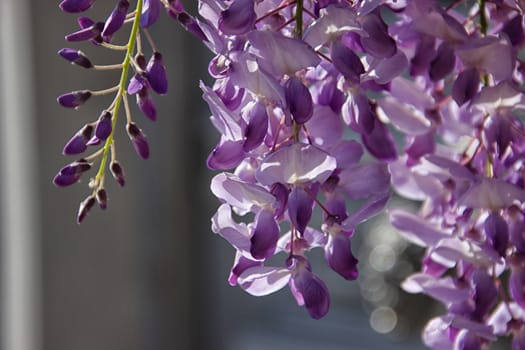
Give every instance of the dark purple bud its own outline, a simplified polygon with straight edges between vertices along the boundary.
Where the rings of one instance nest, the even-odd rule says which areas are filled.
[[[66,144],[63,150],[63,155],[74,155],[82,153],[87,149],[87,143],[90,139],[93,133],[93,127],[91,124],[87,124],[74,135]]]
[[[62,11],[70,13],[76,13],[83,12],[87,10],[94,4],[96,0],[63,0],[59,5]]]
[[[68,93],[62,95],[57,98],[57,102],[64,107],[69,108],[76,108],[81,105],[85,103],[93,94],[88,90],[78,90],[80,91],[75,91]]]
[[[60,50],[59,49],[58,54],[65,59],[73,64],[75,64],[85,68],[92,68],[93,66],[91,62],[88,58],[82,51],[68,48],[64,48]]]
[[[512,268],[509,280],[509,288],[510,294],[514,301],[523,308],[525,308],[525,266],[517,266]]]
[[[390,160],[395,160],[397,157],[397,151],[395,142],[393,137],[389,129],[382,123],[378,120],[375,121],[374,128],[370,134],[361,134],[363,143],[368,151],[374,156],[379,159],[387,161]]]
[[[80,224],[85,218],[91,209],[94,205],[96,201],[95,197],[93,196],[89,196],[80,204],[77,216],[77,223]]]
[[[280,183],[276,183],[272,185],[271,192],[273,194],[277,201],[276,205],[277,207],[274,214],[274,217],[279,220],[282,216],[287,208],[289,190],[286,186]]]
[[[135,94],[144,89],[148,89],[149,88],[149,84],[145,75],[146,74],[138,73],[131,78],[129,83],[127,89],[128,94],[132,95]]]
[[[149,146],[146,137],[142,131],[134,122],[127,123],[126,129],[134,148],[136,152],[141,158],[146,159],[149,157]]]
[[[295,122],[299,124],[304,124],[313,116],[313,106],[312,97],[308,88],[303,84],[299,78],[295,77],[291,77],[285,84],[285,97],[287,105]]]
[[[141,17],[140,22],[141,27],[145,28],[149,27],[154,24],[157,20],[160,14],[161,4],[160,0],[144,0],[143,4]]]
[[[90,18],[86,17],[81,17],[78,19],[78,23],[81,28],[80,30],[72,33],[65,36],[66,41],[74,42],[92,40],[96,42],[101,42],[102,40],[100,35],[104,27],[104,22],[100,22],[94,23]]]
[[[299,305],[304,305],[312,318],[319,319],[325,316],[329,312],[330,300],[328,290],[325,284],[319,277],[312,273],[305,263],[298,262],[291,279],[291,288],[295,298]],[[299,259],[303,259],[305,258],[297,257]]]
[[[187,13],[183,12],[176,14],[171,14],[174,12],[168,11],[168,12],[172,17],[176,18],[179,23],[190,33],[191,33],[204,42],[208,42],[208,39],[202,30],[195,18],[191,16]]]
[[[509,231],[507,223],[498,213],[493,212],[485,219],[484,224],[484,229],[488,243],[501,255],[499,256],[505,256],[509,239]]]
[[[344,278],[348,280],[353,280],[357,279],[358,275],[357,265],[358,261],[353,255],[351,251],[351,246],[350,239],[342,233],[331,233],[329,235],[327,243],[325,247],[325,258],[331,269],[339,274]]]
[[[107,208],[107,194],[105,190],[106,189],[100,188],[96,193],[96,199],[98,203],[100,208],[104,210],[105,209]]]
[[[215,170],[226,170],[231,169],[237,166],[241,163],[244,158],[244,153],[245,153],[243,148],[244,142],[243,140],[237,141],[232,141],[228,140],[226,141],[221,141],[209,155],[207,161],[207,165],[210,169]]]
[[[106,110],[104,110],[99,117],[95,129],[95,135],[99,140],[103,141],[107,139],[111,133],[112,131],[112,113]]]
[[[105,41],[109,41],[108,39],[116,32],[121,28],[123,24],[126,17],[129,6],[129,0],[120,0],[105,22],[105,24],[101,34]]]
[[[302,234],[303,234],[312,216],[313,200],[302,188],[295,186],[289,195],[288,202],[288,213],[293,226]]]
[[[136,96],[136,101],[138,106],[145,116],[149,119],[153,121],[156,121],[157,117],[157,111],[154,102],[149,95],[147,88],[143,88]]]
[[[345,45],[339,41],[332,43],[331,52],[331,58],[334,66],[343,76],[349,80],[354,83],[360,83],[360,75],[364,73],[365,71],[364,67],[359,57],[350,49]]]
[[[80,178],[82,174],[87,171],[91,168],[91,164],[84,160],[85,159],[81,159],[67,165],[61,169],[55,177],[53,181],[56,186],[63,187],[71,185],[77,182]]]
[[[456,80],[453,85],[452,90],[452,96],[455,102],[460,106],[469,101],[475,96],[478,91],[480,82],[480,75],[478,71],[474,68],[470,68],[463,71],[459,74]]]
[[[504,28],[503,26],[502,32],[506,33],[513,47],[521,46],[525,40],[525,35],[523,27],[523,17],[520,15],[515,15],[512,19],[505,23]]]
[[[430,64],[429,75],[432,81],[436,81],[440,80],[444,78],[454,69],[456,57],[452,46],[446,42],[442,42],[438,49],[435,57]]]
[[[362,21],[362,28],[366,31],[367,35],[360,38],[361,44],[367,53],[379,58],[387,58],[391,57],[396,53],[397,49],[395,41],[388,35],[388,28],[379,15],[375,13],[367,14]]]
[[[268,116],[265,104],[262,102],[258,101],[251,109],[248,114],[248,123],[244,135],[244,142],[243,147],[244,151],[248,152],[259,146],[263,141],[267,134],[268,124]]]
[[[125,184],[125,179],[124,172],[119,162],[115,160],[116,161],[112,161],[110,166],[110,170],[114,178],[122,188]]]
[[[264,259],[274,255],[280,231],[271,211],[265,210],[261,210],[256,216],[255,221],[255,225],[252,237],[250,239],[251,246],[250,247],[250,252],[255,259]]]
[[[161,53],[155,51],[153,55],[150,59],[146,68],[146,75],[152,89],[157,93],[162,95],[167,93],[168,89],[168,84],[167,77],[165,69],[163,62]]]
[[[224,11],[221,12],[218,24],[220,30],[227,35],[239,35],[247,33],[254,27],[257,17],[254,8],[254,0],[234,0],[230,7]]]

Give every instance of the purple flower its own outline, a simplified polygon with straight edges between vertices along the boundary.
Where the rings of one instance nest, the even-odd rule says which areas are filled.
[[[65,12],[74,13],[83,12],[87,10],[94,4],[96,0],[63,0],[59,5],[60,8]]]
[[[112,113],[106,110],[104,110],[100,115],[95,128],[95,135],[99,140],[104,141],[107,139],[112,132]]]
[[[59,49],[58,54],[65,59],[73,64],[86,68],[92,68],[93,66],[90,60],[89,59],[82,51],[73,49],[65,48],[64,48],[60,50]]]
[[[251,246],[250,248],[250,252],[253,257],[257,259],[264,259],[273,255],[278,241],[280,230],[275,220],[271,211],[265,210],[261,210],[256,216],[254,223],[255,224],[252,235],[250,239]]]
[[[307,87],[296,77],[292,77],[285,83],[285,96],[287,104],[294,121],[299,124],[304,124],[313,116],[313,106],[312,97]]]
[[[155,104],[151,97],[149,96],[148,89],[144,87],[139,92],[136,96],[136,101],[139,108],[147,118],[155,122],[157,118],[157,112]]]
[[[94,22],[87,17],[79,17],[78,22],[81,29],[65,36],[65,41],[75,42],[82,41],[91,40],[96,43],[102,42],[101,33],[104,27],[104,22]]]
[[[344,278],[348,280],[353,280],[357,279],[358,275],[357,265],[358,261],[353,255],[351,251],[351,244],[349,238],[341,232],[330,232],[328,235],[328,241],[325,247],[325,258],[331,269],[338,273]]]
[[[331,47],[331,54],[330,54],[334,67],[346,78],[353,83],[360,83],[360,77],[365,71],[364,67],[359,57],[350,49],[342,42],[334,42]]]

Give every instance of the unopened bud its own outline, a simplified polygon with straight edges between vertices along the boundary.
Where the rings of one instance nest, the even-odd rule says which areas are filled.
[[[80,204],[77,216],[77,223],[80,224],[85,218],[95,203],[95,201],[96,201],[94,196],[89,196]]]
[[[122,188],[125,184],[125,178],[123,170],[119,162],[117,161],[113,161],[110,166],[110,170],[114,178],[117,182]]]

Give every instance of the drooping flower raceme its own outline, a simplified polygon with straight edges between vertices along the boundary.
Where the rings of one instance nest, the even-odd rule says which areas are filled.
[[[426,345],[438,349],[483,349],[500,336],[512,335],[514,349],[522,349],[525,337],[525,235],[524,128],[522,120],[524,106],[522,49],[525,42],[522,1],[453,1],[445,8],[438,1],[256,0],[199,0],[197,17],[189,14],[178,0],[137,1],[134,11],[129,1],[119,1],[105,22],[96,22],[86,17],[79,18],[79,30],[65,37],[69,42],[89,40],[98,46],[127,50],[123,63],[112,67],[123,71],[120,85],[105,91],[77,90],[59,97],[62,106],[76,108],[100,93],[117,92],[115,103],[104,109],[98,119],[79,129],[64,148],[64,154],[80,154],[90,147],[102,145],[96,152],[62,168],[54,180],[59,187],[73,184],[100,158],[100,169],[91,183],[94,193],[80,205],[79,222],[97,200],[104,209],[107,199],[103,184],[106,165],[111,151],[110,170],[120,185],[124,184],[123,169],[115,158],[113,134],[121,100],[127,107],[127,95],[136,95],[137,105],[147,118],[155,120],[158,114],[149,93],[167,94],[167,82],[163,60],[153,43],[149,61],[135,41],[142,32],[151,41],[146,28],[155,24],[162,4],[169,14],[215,54],[207,69],[215,80],[212,86],[200,85],[211,114],[210,121],[221,136],[207,159],[208,168],[219,171],[210,184],[212,193],[222,202],[212,219],[212,230],[230,243],[237,251],[228,281],[255,296],[267,295],[288,286],[298,304],[304,306],[311,317],[319,319],[329,311],[330,293],[309,259],[309,250],[323,249],[327,265],[347,281],[358,278],[358,262],[353,253],[350,239],[360,224],[385,209],[392,186],[399,195],[423,203],[418,214],[396,209],[389,211],[391,222],[407,240],[426,249],[421,272],[407,277],[402,288],[411,293],[424,293],[446,305],[447,314],[430,320],[422,336]],[[128,114],[126,129],[138,155],[146,159],[150,152],[145,135]],[[98,69],[82,51],[68,48],[58,52],[64,59],[86,69]],[[111,37],[133,19],[129,43],[123,47],[111,43]],[[95,1],[63,1],[60,6],[65,12],[83,12]],[[313,219],[315,211],[322,213],[320,223]],[[128,66],[135,70],[128,83]]]

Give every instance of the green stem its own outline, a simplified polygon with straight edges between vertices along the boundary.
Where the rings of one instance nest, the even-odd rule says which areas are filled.
[[[103,179],[107,163],[109,152],[114,139],[114,133],[118,114],[123,95],[126,94],[126,85],[129,68],[134,49],[138,31],[142,9],[143,0],[138,0],[135,12],[135,15],[129,39],[128,41],[126,53],[124,60],[122,64],[122,69],[117,96],[116,97],[113,109],[112,122],[112,132],[106,140],[103,149],[103,153],[99,170],[96,176],[95,183],[98,185],[95,187],[100,187],[99,181]]]
[[[303,7],[304,9],[303,2],[305,0],[297,0],[296,4],[295,21],[295,36],[298,38],[302,38],[303,32]]]
[[[484,37],[487,33],[488,29],[488,21],[486,13],[486,0],[479,0],[479,2],[480,10],[479,8],[480,17],[479,21],[480,25],[480,30]]]

